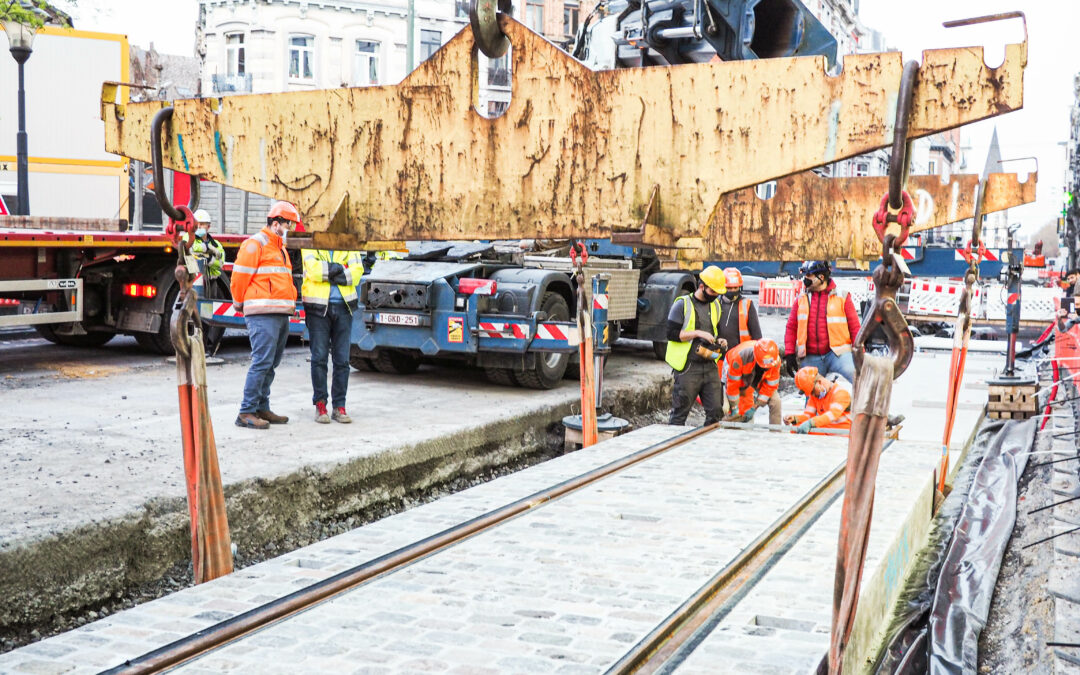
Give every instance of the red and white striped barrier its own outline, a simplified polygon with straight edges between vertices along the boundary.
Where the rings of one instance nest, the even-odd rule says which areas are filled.
[[[760,307],[791,308],[804,287],[801,282],[797,280],[762,279],[759,288],[758,304]]]
[[[943,280],[915,280],[911,281],[907,309],[909,313],[955,316],[959,313],[960,300],[965,287],[963,283]],[[972,307],[977,315],[977,308],[981,306],[981,289],[976,285],[973,289],[974,297]]]

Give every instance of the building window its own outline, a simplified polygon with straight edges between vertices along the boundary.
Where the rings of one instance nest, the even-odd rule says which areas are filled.
[[[931,159],[928,163],[928,173],[932,175],[937,175],[937,164],[936,160]]]
[[[297,80],[314,80],[314,38],[310,36],[294,35],[289,37],[289,78]]]
[[[869,176],[869,162],[857,162],[854,166],[854,173],[855,177],[864,177]]]
[[[226,61],[227,75],[232,76],[245,75],[245,57],[244,34],[240,33],[226,34]]]
[[[441,46],[441,32],[432,30],[420,30],[420,55],[421,61],[425,61],[433,55]]]
[[[488,117],[493,118],[498,117],[505,113],[508,107],[508,102],[504,101],[488,101]]]
[[[526,4],[525,25],[536,33],[544,34],[544,5],[542,0],[527,0]]]
[[[354,55],[353,72],[353,86],[361,86],[377,85],[380,83],[378,51],[380,44],[376,42],[357,40],[356,45],[356,51]]]
[[[510,86],[510,67],[509,54],[504,54],[503,56],[488,62],[488,85],[506,87]]]
[[[471,2],[471,0],[455,0],[455,18],[468,18]]]
[[[563,31],[565,36],[575,36],[578,30],[579,14],[579,6],[577,2],[565,2],[563,9]]]

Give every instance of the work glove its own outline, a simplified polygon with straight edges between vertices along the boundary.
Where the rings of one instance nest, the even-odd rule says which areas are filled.
[[[812,420],[807,420],[795,428],[795,432],[801,434],[808,434],[814,426]]]
[[[377,260],[377,258],[373,252],[367,252],[362,259],[362,265],[365,275],[370,273],[374,265]]]
[[[787,354],[784,356],[785,370],[789,376],[794,377],[799,369],[798,359],[795,354]]]
[[[348,285],[348,281],[345,273],[345,269],[340,263],[332,263],[329,265],[328,280],[337,285]]]
[[[206,269],[207,276],[212,279],[216,279],[220,276],[222,269],[222,261],[216,258],[213,258],[207,262]]]

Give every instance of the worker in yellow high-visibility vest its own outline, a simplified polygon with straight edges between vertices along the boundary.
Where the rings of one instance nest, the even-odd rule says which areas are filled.
[[[705,425],[719,421],[722,415],[723,396],[716,361],[726,351],[727,343],[719,337],[718,326],[721,319],[721,307],[719,298],[726,290],[724,274],[720,267],[710,266],[703,270],[699,278],[699,283],[693,294],[680,296],[674,302],[668,316],[668,340],[666,360],[673,370],[674,381],[672,407],[668,424],[683,425],[694,402],[699,396],[706,415]]]
[[[304,274],[301,290],[305,311],[305,321],[309,335],[311,356],[310,366],[313,391],[313,403],[316,409],[315,422],[328,423],[332,420],[342,423],[352,422],[345,409],[350,367],[349,363],[353,318],[359,304],[357,289],[364,271],[361,252],[318,249],[301,249]],[[332,358],[333,366],[330,391],[332,408],[328,413],[327,370],[328,358]]]

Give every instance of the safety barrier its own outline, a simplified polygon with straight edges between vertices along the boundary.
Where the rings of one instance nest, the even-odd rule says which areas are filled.
[[[935,280],[911,280],[907,309],[908,313],[954,316],[958,315],[961,296],[964,290],[963,282]],[[982,301],[982,290],[978,285],[973,288],[974,298],[972,304],[976,316]]]
[[[1056,317],[1056,301],[1060,299],[1062,291],[1056,288],[1039,288],[1023,287],[1021,295],[1021,305],[1020,316],[1022,320],[1051,321]],[[1000,284],[996,284],[985,291],[984,318],[992,320],[1004,320],[1006,312],[1007,294],[1005,287]]]
[[[801,292],[803,287],[800,280],[763,279],[759,285],[758,307],[765,307],[790,309]]]

